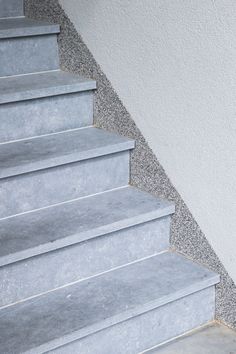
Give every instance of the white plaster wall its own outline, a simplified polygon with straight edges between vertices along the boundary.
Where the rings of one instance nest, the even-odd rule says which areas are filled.
[[[236,0],[60,0],[60,2],[110,81],[165,169],[172,182],[178,190],[229,273],[236,283],[236,98]]]

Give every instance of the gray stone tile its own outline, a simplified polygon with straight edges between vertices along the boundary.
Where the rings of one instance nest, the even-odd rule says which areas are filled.
[[[95,79],[99,85],[95,95],[95,121],[96,125],[110,131],[112,131],[136,140],[136,147],[131,156],[131,184],[132,184],[155,195],[172,200],[176,203],[176,212],[172,219],[171,236],[171,242],[172,246],[185,254],[189,257],[221,274],[221,283],[216,286],[216,318],[236,328],[236,287],[233,281],[230,277],[197,224],[180,195],[169,179],[166,173],[157,158],[151,150],[129,113],[124,106],[105,74],[101,69],[72,23],[59,4],[58,0],[49,0],[45,1],[37,0],[25,0],[25,8],[27,15],[35,19],[46,20],[55,23],[60,23],[61,27],[61,32],[58,40],[60,56],[61,67],[65,70]]]
[[[0,348],[5,354],[18,352],[42,353],[77,339],[85,337],[91,334],[131,318],[160,307],[164,310],[163,316],[168,316],[165,309],[165,305],[214,285],[220,279],[217,275],[175,254],[165,253],[160,255],[104,274],[27,301],[1,310],[0,319]],[[214,291],[205,295],[205,301],[209,302],[208,308],[204,306],[205,313],[201,321],[212,319],[214,306]],[[191,315],[196,319],[196,313],[192,307]],[[189,313],[190,324],[193,319]],[[176,328],[176,322],[173,327]]]
[[[226,327],[219,325],[215,324],[210,326],[209,326],[193,332],[159,348],[153,349],[145,353],[149,354],[236,354],[236,332]]]
[[[23,17],[24,18],[0,19],[0,76],[5,76],[25,74],[59,69],[59,63],[57,39],[56,35],[59,31],[59,26],[43,22],[30,20]],[[20,60],[15,60],[19,55],[20,52]]]
[[[117,324],[106,329],[48,352],[46,354],[73,354],[77,353],[84,354],[137,354],[150,347],[181,334],[198,326],[212,320],[215,306],[214,288],[211,287],[173,302],[166,305],[132,318],[128,320]],[[177,318],[178,326],[175,326]],[[38,353],[30,351],[31,354]]]
[[[60,32],[60,26],[55,24],[51,24],[45,21],[38,21],[23,17],[24,18],[18,18],[0,19],[0,39],[7,38],[12,38],[38,35],[55,34]],[[1,12],[0,15],[1,18]]]
[[[84,91],[86,92],[81,92],[48,97],[4,104],[0,105],[0,119],[1,123],[0,138],[1,143],[19,139],[27,138],[62,131],[69,129],[74,129],[86,126],[89,126],[93,124],[93,91]]]
[[[83,197],[128,185],[129,181],[129,177],[130,155],[129,151],[124,151],[93,158],[92,158],[34,172],[20,175],[21,176],[0,179],[0,218],[8,217],[17,214],[30,211],[37,209]],[[93,177],[96,173],[96,178]]]
[[[46,253],[41,255],[0,268],[0,307],[63,286],[66,284],[81,280],[126,264],[148,257],[152,256],[169,248],[170,215],[156,220],[140,224],[83,242],[51,252]]]
[[[24,14],[24,7],[23,5],[24,1],[22,0],[0,0],[0,18],[3,17],[10,17],[23,16]]]
[[[82,91],[92,90],[96,88],[96,84],[95,80],[85,79],[80,76],[60,71],[51,71],[53,72],[31,74],[20,76],[14,76],[10,77],[0,78],[0,104],[7,103],[51,96],[61,95],[69,93],[81,92]]]
[[[0,240],[1,244],[0,253],[0,265],[4,265],[67,246],[128,227],[172,214],[174,211],[174,204],[152,197],[148,194],[131,187],[126,187],[116,190],[110,191],[74,201],[5,219],[0,221]]]
[[[0,39],[0,76],[4,77],[5,76],[18,75],[59,69],[59,62],[57,40],[55,33],[49,35],[23,37]],[[20,60],[16,60],[20,54]]]
[[[127,139],[115,134],[99,129],[92,127],[87,128],[63,132],[56,134],[30,139],[13,142],[0,145],[0,179],[39,170],[62,165],[83,160],[127,150],[134,148],[134,141]]]

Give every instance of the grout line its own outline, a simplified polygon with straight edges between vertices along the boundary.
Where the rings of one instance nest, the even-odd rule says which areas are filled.
[[[10,304],[0,307],[0,310],[23,303],[30,300],[35,299],[41,296],[58,291],[58,290],[63,289],[67,287],[72,286],[78,283],[82,283],[84,281],[98,277],[106,274],[110,272],[124,268],[130,265],[138,263],[152,258],[168,252],[170,250],[166,249],[168,250],[161,251],[159,252],[146,257],[141,258],[131,262],[118,266],[97,274],[83,278],[84,279],[77,280],[73,282],[67,283],[63,285],[58,287],[38,294]]]
[[[73,203],[73,202],[88,198],[98,195],[111,192],[114,191],[127,188],[130,185],[125,185],[120,187],[114,188],[100,192],[84,196],[65,201],[60,203],[52,204],[51,205],[35,209],[20,213],[13,215],[8,216],[3,218],[0,218],[0,222],[4,220],[13,218],[27,214],[28,214],[55,207],[66,204]]]

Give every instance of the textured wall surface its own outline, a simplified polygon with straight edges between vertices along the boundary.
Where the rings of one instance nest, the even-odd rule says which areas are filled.
[[[236,30],[236,0],[147,0],[58,0],[110,82],[174,185],[177,189],[204,233],[207,239],[232,278],[236,283],[236,204],[235,200],[236,190],[235,176],[236,172],[236,121],[235,117],[236,85],[236,38],[234,34]]]
[[[47,19],[61,25],[61,34],[59,37],[60,57],[62,69],[83,75],[97,80],[98,86],[95,101],[95,121],[96,125],[105,129],[116,132],[128,137],[135,139],[137,144],[131,158],[131,183],[155,195],[172,200],[176,203],[176,212],[172,221],[171,240],[173,248],[184,254],[194,260],[221,274],[221,283],[217,286],[216,307],[216,312],[217,319],[235,328],[236,328],[236,287],[210,246],[190,212],[178,193],[173,186],[159,162],[142,135],[116,93],[71,22],[66,15],[56,0],[25,0],[26,14],[30,17],[40,19]]]

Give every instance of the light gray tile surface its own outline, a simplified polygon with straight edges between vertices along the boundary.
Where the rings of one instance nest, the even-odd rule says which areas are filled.
[[[134,226],[102,236],[71,246],[63,248],[53,252],[49,252],[35,257],[0,268],[0,307],[56,288],[94,275],[158,253],[167,250],[169,245],[170,215],[163,218]]]
[[[82,127],[93,124],[93,91],[85,91],[87,92],[82,92],[49,97],[39,99],[35,99],[19,102],[4,104],[0,105],[0,120],[1,124],[0,135],[0,142],[5,142],[12,140],[27,138],[34,136],[58,132],[69,129],[73,129]]]
[[[175,254],[165,253],[158,256],[128,266],[53,292],[14,306],[1,310],[0,323],[0,347],[5,354],[10,353],[22,352],[43,353],[58,346],[83,337],[143,313],[164,305],[211,286],[219,280],[217,275]],[[209,319],[209,310],[211,318],[213,315],[212,310],[214,306],[211,301],[215,298],[211,295],[205,296],[205,301],[212,303],[210,307],[205,309],[204,321]],[[195,318],[196,313],[192,310],[192,314]],[[189,321],[191,322],[191,315]]]
[[[39,171],[25,174],[15,177],[0,179],[0,218],[6,217],[59,203],[101,192],[114,188],[125,186],[129,183],[129,163],[130,157],[129,150],[117,153],[89,159]]]
[[[21,174],[79,161],[127,150],[134,148],[134,141],[106,131],[92,127],[63,132],[57,134],[44,136],[36,138],[3,144],[0,145],[0,179]]]
[[[0,0],[0,18],[3,17],[10,17],[23,16],[24,12],[23,11],[23,0]]]
[[[0,78],[0,104],[19,101],[58,95],[63,95],[63,94],[79,92],[83,91],[92,90],[96,88],[96,82],[93,80],[85,79],[80,76],[60,71],[51,71],[53,72],[42,73],[38,73],[20,76],[9,77],[5,78]]]
[[[214,293],[214,289],[211,287],[158,308],[106,329],[54,350],[47,352],[47,354],[73,354],[77,353],[90,354],[137,354],[150,347],[164,341],[181,334],[198,326],[212,320],[215,306]],[[30,354],[36,354],[34,351]]]
[[[59,33],[60,29],[60,26],[55,24],[51,24],[45,21],[37,21],[27,18],[23,17],[23,18],[0,19],[0,39],[5,38],[13,38],[26,36],[30,36],[46,34]],[[1,17],[1,12],[0,15]]]
[[[153,197],[148,194],[131,187],[123,188],[81,199],[56,206],[2,220],[0,222],[0,240],[1,244],[0,253],[0,265],[4,265],[36,255],[87,240],[91,238],[112,232],[134,225],[153,220],[174,213],[174,205],[168,202]]]
[[[25,74],[30,73],[37,72],[41,72],[51,70],[59,70],[59,64],[57,40],[56,35],[52,34],[47,36],[21,37],[6,39],[0,39],[0,76],[5,76]],[[16,60],[19,56],[20,52],[20,60]]]
[[[201,329],[193,332],[188,335],[174,341],[161,347],[147,352],[147,354],[236,354],[236,332],[226,327],[216,324]]]

